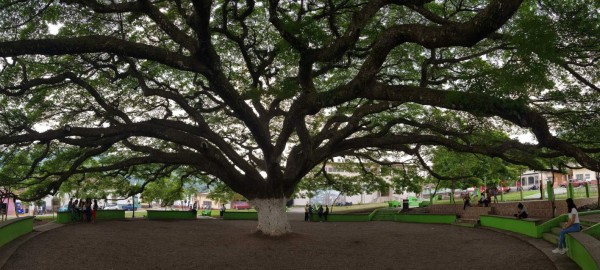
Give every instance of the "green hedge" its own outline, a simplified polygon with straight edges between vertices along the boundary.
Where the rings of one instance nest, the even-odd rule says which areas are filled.
[[[197,211],[170,211],[152,210],[148,210],[147,213],[147,218],[150,219],[196,219],[197,215]]]
[[[17,218],[2,222],[0,222],[0,247],[4,245],[21,236],[33,231],[33,217],[20,217],[22,218]]]

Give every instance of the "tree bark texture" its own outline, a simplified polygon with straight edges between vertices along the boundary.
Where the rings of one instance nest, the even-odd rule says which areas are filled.
[[[291,227],[288,221],[286,210],[286,206],[287,198],[270,198],[266,199],[254,199],[250,201],[257,211],[258,215],[258,221],[257,232],[270,236],[280,236],[291,232]]]

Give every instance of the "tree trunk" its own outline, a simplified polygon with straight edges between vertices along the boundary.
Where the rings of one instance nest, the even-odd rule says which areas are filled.
[[[280,236],[291,232],[291,227],[288,221],[286,210],[286,206],[287,198],[270,198],[268,199],[254,199],[250,201],[257,211],[258,215],[258,222],[257,231],[269,236]]]

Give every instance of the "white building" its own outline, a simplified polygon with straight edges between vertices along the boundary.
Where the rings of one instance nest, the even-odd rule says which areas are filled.
[[[569,174],[569,179],[573,179],[585,181],[589,182],[592,184],[596,184],[598,179],[597,178],[597,173],[593,171],[586,168],[580,168],[576,169],[572,169]]]
[[[311,203],[317,203],[332,204],[334,200],[338,203],[366,204],[373,203],[381,203],[394,200],[399,201],[406,199],[410,196],[416,196],[416,194],[412,192],[411,193],[405,192],[402,194],[396,194],[393,188],[390,187],[387,192],[381,192],[377,191],[372,193],[368,193],[364,192],[357,195],[348,196],[343,194],[335,200],[339,193],[339,191],[329,190],[324,190],[318,193],[316,197],[311,199]],[[334,158],[334,162],[326,165],[325,168],[326,172],[332,174],[336,174],[349,177],[360,175],[356,172],[349,172],[343,169],[341,165],[345,165],[349,164],[343,158]],[[294,198],[294,205],[305,205],[309,202],[309,198]],[[379,165],[375,165],[372,172],[376,174],[381,174],[381,169]],[[388,182],[390,182],[391,176],[384,176],[383,178]]]
[[[522,173],[520,177],[520,185],[526,190],[534,186],[534,185],[539,188],[540,186],[540,181],[543,181],[543,185],[545,186],[547,182],[551,180],[554,176],[554,188],[559,186],[567,181],[567,176],[561,173],[554,172],[554,173],[547,171],[538,171],[530,170]]]

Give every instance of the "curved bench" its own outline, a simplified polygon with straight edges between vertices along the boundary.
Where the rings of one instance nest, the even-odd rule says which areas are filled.
[[[26,217],[22,217],[13,219],[0,223],[0,246],[4,246],[4,245],[21,236],[33,231],[33,217],[30,216]]]
[[[569,247],[568,254],[581,268],[585,270],[590,269],[600,269],[600,241],[592,236],[582,232],[568,233],[566,239],[567,247]]]

